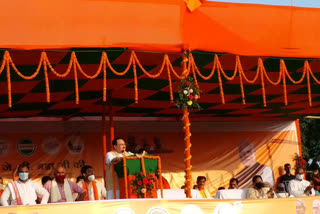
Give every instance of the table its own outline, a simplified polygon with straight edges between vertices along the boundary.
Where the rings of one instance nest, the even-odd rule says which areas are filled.
[[[224,190],[219,190],[216,195],[215,198],[216,199],[246,199],[247,197],[248,189],[228,189]]]
[[[163,198],[166,199],[186,199],[186,196],[184,192],[184,189],[163,189]],[[202,199],[200,192],[198,190],[192,189],[191,191],[192,199]],[[160,190],[157,190],[157,195],[160,200],[161,196]]]

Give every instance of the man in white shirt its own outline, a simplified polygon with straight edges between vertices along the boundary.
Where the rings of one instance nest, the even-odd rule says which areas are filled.
[[[117,163],[121,162],[123,157],[127,156],[134,155],[134,154],[130,152],[126,152],[126,145],[123,139],[119,138],[115,138],[112,142],[113,147],[114,151],[108,152],[106,156],[106,180],[107,184],[106,188],[107,192],[107,199],[114,199],[113,188],[113,184],[112,167],[112,163]],[[120,197],[119,185],[118,180],[116,173],[115,173],[116,193],[116,198],[119,199]]]
[[[304,169],[302,168],[298,168],[296,172],[296,177],[295,179],[290,181],[288,185],[288,190],[289,194],[295,197],[310,196],[315,196],[315,192],[311,185],[309,181],[304,180]]]
[[[80,187],[84,189],[86,193],[86,197],[85,195],[84,200],[85,201],[91,200],[90,201],[96,200],[100,200],[101,198],[105,199],[106,197],[106,190],[105,188],[99,181],[95,180],[94,170],[93,170],[92,166],[87,165],[81,168],[81,173],[84,179],[85,180],[80,181],[77,183]]]
[[[41,196],[41,204],[47,204],[49,197],[49,193],[38,183],[29,179],[29,165],[25,163],[23,163],[18,167],[18,171],[19,179],[8,184],[5,189],[1,196],[0,200],[0,204],[3,206],[16,205],[36,205],[37,195]]]

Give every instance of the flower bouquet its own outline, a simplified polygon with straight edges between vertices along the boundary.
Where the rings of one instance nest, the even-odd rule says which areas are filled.
[[[195,88],[194,79],[190,76],[189,75],[186,79],[182,79],[179,88],[178,97],[176,100],[176,105],[179,109],[183,109],[185,110],[190,109],[201,110],[201,108],[197,101],[200,97],[200,92],[198,88],[196,86]]]
[[[295,154],[295,156],[294,160],[296,164],[295,165],[295,169],[301,168],[305,169],[306,167],[306,162],[302,157],[297,154]]]
[[[154,178],[151,176],[145,176],[143,172],[142,172],[135,175],[136,177],[134,180],[133,179],[131,184],[132,188],[132,194],[137,193],[139,199],[140,198],[144,198],[145,194],[148,194],[149,197],[152,198],[152,193],[151,193],[154,188]]]

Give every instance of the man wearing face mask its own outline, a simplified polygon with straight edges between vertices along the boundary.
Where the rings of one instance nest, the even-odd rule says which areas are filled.
[[[295,179],[290,181],[288,186],[288,190],[289,194],[295,197],[310,196],[314,196],[315,194],[315,192],[311,185],[309,181],[304,180],[304,169],[302,168],[298,168],[296,171],[296,177]]]
[[[272,198],[276,198],[275,194],[272,188],[271,187],[267,187],[263,181],[261,176],[259,175],[255,175],[252,180],[253,184],[253,188],[249,188],[247,198],[250,199],[263,199]]]
[[[59,166],[54,170],[55,178],[51,181],[47,181],[44,187],[50,194],[49,202],[51,203],[64,202],[72,202],[73,200],[72,194],[74,193],[78,193],[78,198],[77,196],[76,201],[82,201],[85,195],[86,194],[84,190],[76,184],[66,179],[65,169],[61,166]]]
[[[288,192],[288,185],[291,180],[295,179],[295,176],[291,174],[291,165],[288,163],[287,162],[284,166],[285,174],[280,177],[280,183],[284,184],[285,188],[285,191]]]
[[[102,196],[104,200],[106,197],[106,190],[104,186],[98,181],[95,180],[95,177],[94,172],[92,166],[87,165],[83,167],[82,166],[81,173],[84,179],[84,181],[79,181],[77,184],[85,190],[86,194],[85,198],[84,196],[84,201],[88,201],[89,200],[91,201],[96,200],[100,200]]]
[[[113,184],[112,167],[112,163],[117,163],[121,162],[123,157],[127,156],[134,155],[133,153],[129,152],[126,151],[126,145],[123,139],[119,138],[115,138],[112,142],[113,147],[114,151],[108,152],[106,156],[106,181],[107,199],[114,199],[113,188]],[[115,173],[116,193],[116,198],[119,199],[120,197],[119,185],[118,180],[116,173]]]
[[[28,165],[24,163],[18,166],[18,173],[19,179],[8,184],[3,192],[1,197],[0,199],[0,203],[2,206],[17,205],[36,205],[37,195],[41,196],[41,204],[46,204],[48,200],[49,196],[49,194],[41,185],[36,182],[29,179],[29,165]]]

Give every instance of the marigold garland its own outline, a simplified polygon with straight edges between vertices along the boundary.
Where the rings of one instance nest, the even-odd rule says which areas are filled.
[[[40,58],[36,71],[31,76],[26,76],[17,69],[8,51],[5,51],[0,69],[0,75],[6,66],[8,89],[8,104],[10,108],[12,106],[11,89],[11,83],[10,66],[22,79],[29,80],[34,79],[39,74],[42,66],[45,78],[47,102],[50,102],[50,91],[48,75],[48,68],[49,66],[49,71],[59,78],[64,78],[70,74],[72,67],[74,72],[75,84],[75,99],[76,103],[79,103],[79,90],[77,80],[78,76],[78,72],[82,73],[87,79],[94,79],[103,71],[103,101],[106,101],[106,94],[107,86],[106,81],[107,71],[108,67],[115,75],[122,76],[126,74],[133,65],[135,89],[135,102],[138,102],[138,86],[136,66],[137,66],[150,78],[158,78],[166,67],[167,70],[170,94],[170,101],[174,100],[173,99],[172,82],[171,71],[177,79],[184,79],[192,72],[195,86],[199,89],[197,77],[198,76],[204,80],[210,80],[217,69],[221,100],[221,102],[225,104],[225,96],[223,90],[223,85],[222,76],[226,79],[230,81],[234,79],[238,75],[240,79],[240,86],[242,101],[245,105],[245,96],[243,82],[254,84],[260,76],[263,101],[264,106],[266,106],[266,98],[265,83],[267,82],[273,85],[283,84],[284,101],[284,105],[288,105],[286,78],[293,84],[300,84],[306,77],[307,81],[309,106],[312,106],[312,102],[310,78],[310,75],[318,85],[320,82],[315,76],[311,69],[308,61],[306,59],[304,66],[302,76],[297,82],[291,77],[287,69],[283,60],[280,60],[280,68],[278,80],[274,82],[269,77],[265,69],[261,58],[258,59],[257,71],[255,76],[251,81],[247,78],[242,68],[239,56],[236,56],[236,61],[234,73],[231,77],[227,76],[223,70],[218,56],[215,55],[212,69],[210,74],[207,76],[202,75],[194,60],[192,53],[184,52],[182,63],[185,66],[189,61],[188,66],[184,67],[181,75],[179,75],[173,67],[167,54],[165,54],[158,72],[154,74],[151,74],[144,69],[134,51],[131,51],[129,62],[125,70],[121,72],[116,71],[112,66],[106,53],[102,53],[99,67],[97,71],[94,75],[89,75],[84,72],[80,65],[74,52],[72,52],[67,70],[62,74],[56,72],[50,62],[46,52],[42,52]]]

